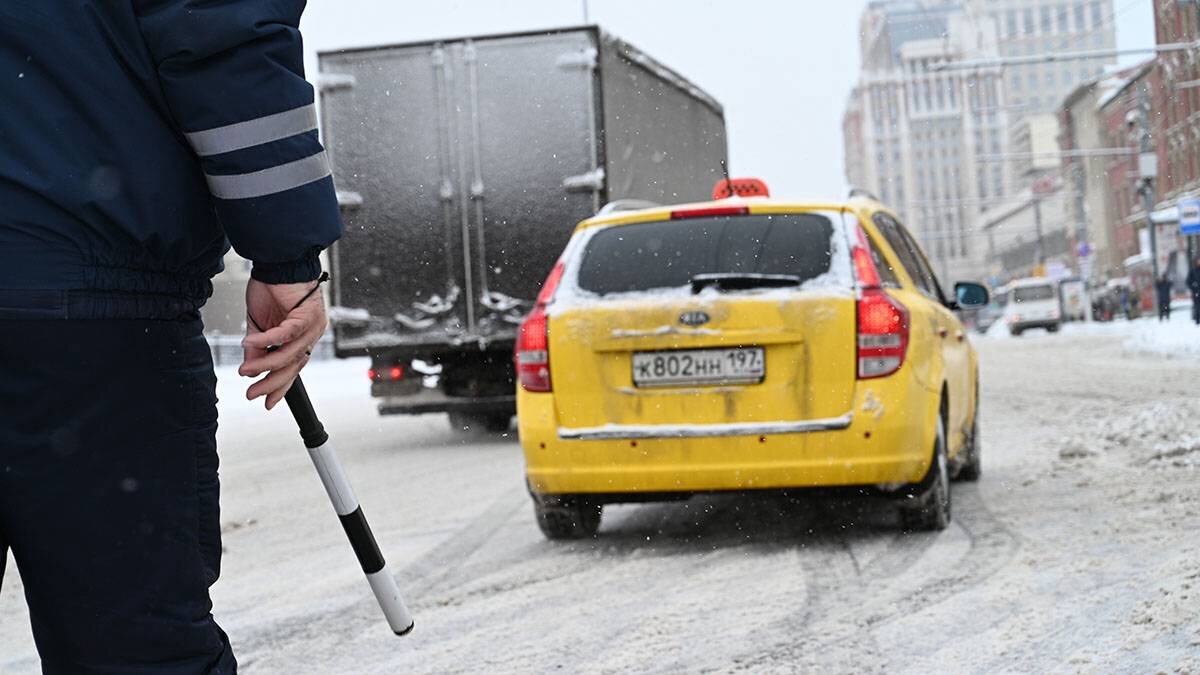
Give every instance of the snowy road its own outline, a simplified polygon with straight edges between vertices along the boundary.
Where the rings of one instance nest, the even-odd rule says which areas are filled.
[[[705,497],[678,504],[608,507],[599,540],[562,545],[542,540],[523,489],[521,457],[514,438],[466,441],[452,434],[441,417],[379,419],[373,414],[361,363],[317,363],[305,378],[417,617],[416,632],[401,640],[388,634],[284,409],[268,415],[239,400],[238,383],[223,370],[221,442],[226,556],[222,579],[214,591],[218,618],[231,635],[245,672],[287,673],[728,671],[763,672],[822,671],[1200,671],[1200,406],[1196,399],[1200,361],[1136,352],[1142,323],[982,340],[984,476],[980,484],[955,484],[952,528],[940,534],[898,535],[887,504],[809,497],[796,501],[735,496]],[[0,672],[24,673],[37,668],[19,581],[10,566],[0,598]]]

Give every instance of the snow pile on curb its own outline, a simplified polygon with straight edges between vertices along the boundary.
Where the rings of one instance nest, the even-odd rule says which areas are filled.
[[[1086,437],[1069,438],[1058,451],[1059,459],[1068,461],[1121,452],[1124,459],[1153,468],[1200,468],[1200,435],[1195,424],[1196,413],[1183,401],[1156,401],[1123,415],[1103,419]]]
[[[1180,318],[1177,314],[1171,321],[1163,323],[1149,320],[1140,321],[1129,324],[1131,331],[1122,346],[1129,352],[1158,355],[1170,358],[1193,358],[1200,357],[1200,327],[1191,322],[1186,316]]]
[[[1162,565],[1155,571],[1154,578],[1160,582],[1156,593],[1144,599],[1127,620],[1123,649],[1131,651],[1145,649],[1147,645],[1175,641],[1182,642],[1195,651],[1182,662],[1175,664],[1173,673],[1193,672],[1200,664],[1200,621],[1195,610],[1196,603],[1200,601],[1200,571],[1195,570],[1194,559],[1176,559]]]

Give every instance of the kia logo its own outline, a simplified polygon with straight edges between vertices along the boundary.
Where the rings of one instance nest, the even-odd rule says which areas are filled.
[[[692,327],[702,325],[710,321],[710,316],[706,313],[702,311],[693,311],[682,314],[679,318],[680,323]]]

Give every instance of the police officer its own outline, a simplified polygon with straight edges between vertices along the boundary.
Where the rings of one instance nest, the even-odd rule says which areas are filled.
[[[0,3],[0,574],[10,547],[27,595],[34,636],[46,673],[232,673],[237,669],[227,638],[211,617],[209,588],[218,577],[221,550],[218,507],[215,377],[198,316],[229,244],[254,264],[246,292],[248,313],[265,332],[250,329],[241,375],[261,378],[246,393],[271,408],[280,401],[326,326],[319,292],[298,306],[320,275],[319,253],[340,235],[341,225],[329,166],[317,136],[313,89],[305,82],[299,25],[303,0],[41,0]]]

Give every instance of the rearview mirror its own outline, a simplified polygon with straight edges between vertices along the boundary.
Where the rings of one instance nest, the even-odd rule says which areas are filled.
[[[985,306],[989,303],[990,297],[989,292],[986,287],[978,283],[972,282],[959,282],[955,284],[955,292],[957,303],[960,308],[967,309],[979,308]]]

